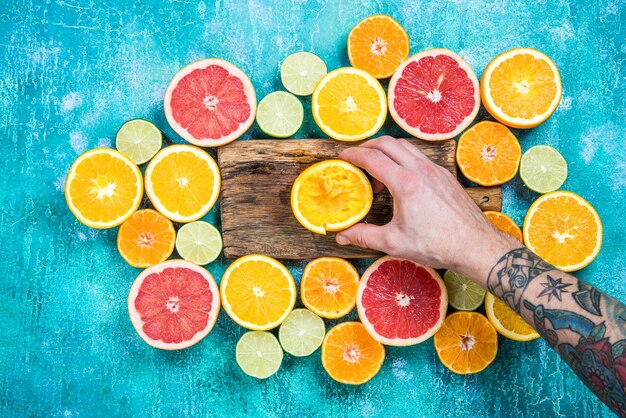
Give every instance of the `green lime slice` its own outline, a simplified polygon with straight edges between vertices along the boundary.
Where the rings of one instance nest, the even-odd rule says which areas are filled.
[[[288,56],[283,62],[280,69],[281,79],[284,86],[287,90],[294,94],[304,96],[312,94],[316,86],[321,79],[327,72],[327,67],[323,60],[314,54],[307,52],[298,52]]]
[[[317,315],[307,309],[294,309],[279,328],[279,339],[282,346],[285,351],[295,356],[301,357],[309,355],[319,348],[325,335],[325,328],[324,321]]]
[[[538,145],[532,147],[524,153],[521,160],[520,173],[520,177],[528,188],[536,192],[543,194],[554,191],[560,188],[566,180],[568,173],[567,163],[561,154],[553,147],[546,145]]]
[[[199,265],[205,265],[215,260],[219,255],[222,249],[222,239],[219,230],[209,223],[202,221],[195,221],[184,225],[178,230],[176,240],[176,250],[183,259],[187,260]]]
[[[240,339],[236,346],[236,360],[243,372],[250,376],[260,379],[264,379],[274,374],[280,367],[283,357],[283,351],[278,341],[274,335],[265,331],[251,331],[245,333]]]
[[[456,271],[447,270],[444,275],[444,280],[448,294],[448,300],[450,305],[457,310],[470,311],[476,310],[483,302],[485,297],[486,291],[478,285]]]
[[[162,143],[162,132],[152,123],[142,119],[134,119],[124,123],[118,131],[116,137],[116,146],[117,150],[131,159],[135,164],[139,165],[148,161],[160,150]]]
[[[256,119],[257,123],[263,132],[270,136],[280,138],[286,138],[295,134],[302,124],[304,114],[303,107],[298,98],[291,94],[283,91],[278,91],[269,94],[260,101],[257,108]]]

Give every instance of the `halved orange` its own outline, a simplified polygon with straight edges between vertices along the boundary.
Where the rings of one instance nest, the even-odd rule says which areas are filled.
[[[504,302],[497,298],[492,293],[487,293],[485,300],[485,309],[488,319],[498,332],[508,338],[517,341],[530,341],[540,337],[539,333],[531,326],[518,314]]]
[[[598,214],[591,204],[577,194],[566,191],[556,191],[541,196],[530,207],[526,215],[523,227],[524,242],[529,249],[546,261],[563,271],[569,272],[581,269],[591,263],[597,256],[602,245],[603,231],[602,223]]]
[[[476,124],[462,134],[458,141],[456,156],[458,166],[467,179],[483,186],[493,186],[502,184],[512,179],[517,173],[521,158],[521,148],[517,139],[507,127],[497,122],[485,121]]]
[[[374,377],[379,371],[385,359],[385,350],[383,345],[372,338],[361,322],[344,322],[337,325],[327,332],[322,345],[322,365],[331,378],[341,383],[355,385],[359,385],[365,383]]]
[[[140,170],[130,159],[119,152],[108,148],[97,148],[80,155],[72,165],[67,176],[65,187],[65,196],[69,209],[80,222],[92,228],[109,228],[120,225],[136,211],[143,195],[143,183]]]
[[[363,171],[348,162],[340,160],[327,160],[312,165],[303,171],[294,182],[291,193],[291,207],[296,218],[304,227],[313,232],[324,235],[328,231],[339,231],[347,228],[358,222],[366,216],[372,206],[373,194],[371,184]]]
[[[387,15],[380,14],[370,16],[360,21],[349,33],[347,44],[348,56],[352,66],[366,71],[377,79],[382,79],[390,77],[408,56],[409,50],[409,38],[404,28],[394,19]]]
[[[355,267],[344,259],[333,257],[323,257],[312,260],[305,267],[300,284],[301,298],[304,305],[310,310],[321,317],[334,319],[342,317],[349,313],[355,306],[359,279],[359,274]]]
[[[501,212],[493,211],[486,211],[482,213],[497,229],[515,238],[520,241],[523,241],[522,231],[512,218],[505,214]]]
[[[482,102],[490,114],[499,121],[509,126],[519,128],[529,128],[539,125],[547,119],[559,105],[562,94],[562,89],[559,71],[554,63],[548,56],[537,50],[528,48],[516,48],[500,54],[489,63],[483,73],[481,80],[480,87]]]
[[[117,238],[117,244],[120,255],[133,267],[144,268],[154,265],[166,260],[172,254],[175,244],[175,240],[176,234],[172,222],[167,218],[156,211],[151,209],[144,209],[136,212],[119,227]]]
[[[451,371],[458,374],[473,374],[484,370],[496,357],[498,345],[497,334],[495,329],[484,315],[476,312],[465,312],[459,311],[448,315],[443,324],[434,337],[434,345],[438,356],[443,365]]]

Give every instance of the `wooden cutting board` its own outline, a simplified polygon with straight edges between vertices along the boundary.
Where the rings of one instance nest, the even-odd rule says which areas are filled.
[[[237,141],[218,149],[218,158],[222,178],[221,215],[225,257],[232,258],[254,253],[259,253],[282,259],[305,259],[327,256],[350,258],[375,257],[381,253],[352,246],[340,246],[335,243],[335,233],[324,236],[312,233],[301,226],[292,213],[290,205],[290,195],[293,182],[301,171],[313,163],[326,159],[335,158],[343,148],[356,145],[325,139],[309,139],[305,140],[253,140]],[[436,142],[409,140],[436,163],[446,168],[456,175],[455,153],[456,142],[452,140]],[[465,189],[483,210],[501,210],[502,197],[500,187],[486,188],[477,187]],[[387,191],[375,195],[372,207],[365,221],[375,224],[386,224],[392,217],[392,199]]]

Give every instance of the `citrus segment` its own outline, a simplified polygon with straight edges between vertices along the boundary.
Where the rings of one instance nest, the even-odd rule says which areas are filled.
[[[507,215],[501,212],[493,211],[486,211],[482,213],[497,229],[513,237],[519,241],[523,241],[522,232],[518,225],[516,224],[514,220]]]
[[[259,104],[256,117],[257,123],[263,132],[271,136],[279,138],[286,138],[295,134],[302,124],[304,114],[302,105],[299,99],[289,93],[281,91],[277,91],[269,94],[262,99]]]
[[[222,249],[222,239],[219,230],[209,223],[202,221],[196,221],[183,225],[179,230],[176,239],[176,248],[180,256],[184,259],[199,265],[205,265],[215,260],[219,255]]]
[[[555,148],[545,145],[538,145],[532,147],[523,154],[520,167],[520,176],[525,185],[530,189],[538,193],[544,194],[559,189],[566,180],[568,173],[567,163],[561,154]]]
[[[173,252],[176,234],[172,222],[161,214],[151,209],[144,209],[136,212],[119,227],[117,238],[117,244],[120,255],[133,267],[144,268],[154,265],[166,260]]]
[[[447,291],[449,304],[454,308],[458,310],[471,311],[476,310],[483,302],[485,297],[486,291],[481,287],[460,273],[452,270],[447,270],[444,275],[444,281]]]
[[[485,309],[488,319],[499,333],[506,337],[516,341],[528,341],[536,339],[541,336],[518,314],[505,303],[499,299],[494,297],[492,293],[487,293],[485,300]]]
[[[281,65],[280,70],[281,80],[285,88],[290,92],[296,95],[305,96],[312,94],[316,86],[322,77],[327,74],[327,67],[323,60],[314,54],[307,52],[298,52],[288,56]]]
[[[250,376],[260,379],[265,379],[276,373],[280,367],[283,357],[283,351],[275,336],[269,332],[259,331],[248,331],[239,340],[236,346],[236,360],[243,372]]]
[[[117,133],[116,138],[116,147],[118,151],[127,156],[136,164],[142,164],[150,160],[159,150],[162,144],[162,135],[160,130],[151,122],[141,119],[134,119],[124,123]]]
[[[279,340],[284,350],[292,355],[300,357],[309,355],[319,348],[322,343],[325,333],[325,328],[324,321],[314,313],[306,309],[295,309],[289,315],[279,328]]]

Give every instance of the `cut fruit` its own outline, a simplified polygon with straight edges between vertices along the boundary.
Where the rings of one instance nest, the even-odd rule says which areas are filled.
[[[521,148],[517,139],[507,127],[497,122],[485,121],[476,124],[462,134],[458,141],[456,155],[457,164],[467,179],[483,186],[491,186],[500,185],[514,178],[519,168],[521,153]]]
[[[342,141],[358,141],[372,136],[383,126],[387,113],[387,103],[385,93],[379,82],[367,72],[356,68],[344,67],[331,72],[321,79],[312,96],[312,111],[315,121],[322,131],[334,139]]]
[[[116,147],[118,151],[127,156],[136,164],[139,165],[149,161],[160,149],[162,145],[162,132],[152,123],[142,119],[135,119],[125,122],[118,131],[116,137]]]
[[[295,303],[296,295],[296,289],[294,281],[288,269],[278,261],[268,256],[254,254],[239,258],[232,263],[226,270],[221,281],[220,289],[224,310],[235,322],[244,327],[253,330],[267,330],[277,327],[287,318]]]
[[[447,270],[444,275],[444,281],[447,291],[449,304],[454,308],[458,310],[469,311],[475,311],[483,302],[485,297],[486,291],[481,287],[460,273],[452,270]]]
[[[460,375],[479,373],[492,363],[496,356],[498,347],[497,332],[485,316],[475,312],[456,312],[448,315],[441,328],[434,336],[434,345],[438,356],[443,365],[451,371]]]
[[[260,379],[265,379],[276,373],[280,367],[283,357],[283,351],[279,343],[274,335],[268,332],[258,331],[248,331],[239,340],[236,346],[236,359],[237,363],[245,374]]]
[[[143,195],[143,183],[140,170],[129,158],[117,151],[106,148],[98,148],[86,152],[78,157],[69,170],[65,185],[65,196],[69,209],[80,222],[90,227],[101,229],[118,226],[128,219],[138,208]]]
[[[561,80],[557,67],[551,59],[539,51],[528,48],[516,48],[499,55],[488,64],[483,73],[481,81],[481,95],[484,106],[493,117],[502,123],[515,128],[532,128],[547,120],[560,103],[562,92]]]
[[[288,56],[283,62],[280,69],[281,80],[285,88],[290,92],[296,95],[304,96],[311,95],[319,81],[327,74],[327,67],[323,60],[314,54],[307,52],[298,52]]]
[[[513,237],[521,242],[523,241],[522,232],[518,225],[516,224],[514,220],[507,215],[501,212],[493,211],[486,211],[482,213],[497,229]]]
[[[343,384],[358,385],[366,383],[378,373],[385,359],[385,350],[383,345],[371,337],[361,322],[344,322],[335,326],[327,333],[322,345],[322,365],[331,378]]]
[[[524,242],[529,249],[549,263],[562,271],[569,272],[581,269],[591,263],[597,256],[602,245],[603,230],[602,223],[598,214],[591,204],[581,197],[571,192],[563,191],[556,191],[541,196],[530,207],[525,218],[523,228]]]
[[[279,340],[284,350],[292,355],[300,357],[309,355],[319,348],[324,338],[325,332],[325,328],[324,321],[317,315],[306,309],[294,309],[287,318],[281,325],[279,329]]]
[[[332,257],[321,257],[309,262],[303,272],[300,286],[302,303],[309,309],[321,317],[334,319],[342,317],[349,313],[355,306],[358,286],[360,277],[355,267],[344,259]]]
[[[560,188],[566,180],[568,173],[567,162],[563,157],[555,148],[545,145],[538,145],[531,148],[523,154],[520,167],[520,176],[525,185],[530,189],[538,193],[543,194],[551,192]]]
[[[485,310],[488,318],[491,323],[499,333],[508,338],[517,341],[529,341],[534,340],[540,337],[539,333],[532,327],[518,314],[505,303],[499,299],[494,297],[492,293],[487,293],[485,300]]]
[[[169,124],[182,138],[195,145],[206,147],[216,147],[233,141],[240,137],[253,124],[256,108],[256,96],[254,88],[246,74],[232,64],[224,60],[211,58],[197,61],[184,67],[174,76],[166,91],[164,101],[164,111]]]
[[[398,22],[388,15],[377,14],[363,19],[350,31],[347,43],[348,56],[352,66],[366,71],[376,78],[381,79],[391,77],[401,63],[405,61],[409,52],[409,38],[405,30]]]
[[[209,223],[202,221],[196,221],[183,225],[179,230],[176,239],[176,248],[179,255],[184,259],[199,265],[205,265],[215,260],[219,255],[222,249],[222,239],[219,230]]]
[[[197,220],[206,214],[213,206],[217,200],[220,190],[220,172],[215,160],[206,152],[196,147],[188,145],[172,145],[161,150],[148,164],[145,174],[145,186],[147,195],[156,209],[170,219],[177,222],[189,222]]]
[[[128,308],[131,321],[136,331],[145,342],[156,348],[167,350],[175,350],[187,348],[202,340],[212,329],[217,319],[220,308],[220,301],[218,288],[211,274],[203,268],[183,260],[170,260],[143,270],[132,285],[128,298]]]
[[[262,131],[269,136],[280,138],[286,138],[295,134],[301,126],[304,114],[302,105],[299,99],[292,94],[282,91],[277,91],[267,95],[259,103],[256,118],[257,123]]]
[[[302,226],[311,231],[320,234],[325,235],[327,231],[341,231],[353,225],[363,219],[370,210],[373,200],[373,193],[370,181],[360,169],[350,163],[340,160],[327,160],[312,165],[303,171],[294,182],[291,193],[291,207],[295,216]]]
[[[478,80],[472,68],[458,55],[448,49],[430,49],[414,55],[407,60],[399,67],[390,80],[388,92],[390,114],[397,124],[410,134],[423,140],[443,140],[452,138],[462,132],[476,118],[480,105],[480,98]]]
[[[145,268],[159,263],[164,261],[172,254],[174,247],[176,235],[172,222],[164,216],[154,210],[148,209],[143,209],[136,212],[119,227],[117,238],[117,244],[119,253],[129,265],[139,268]]]
[[[374,339],[387,345],[404,346],[417,344],[429,338],[438,331],[445,318],[448,301],[446,287],[436,271],[409,260],[385,256],[374,262],[364,273],[360,282],[357,297],[357,305],[359,317],[367,330]]]

